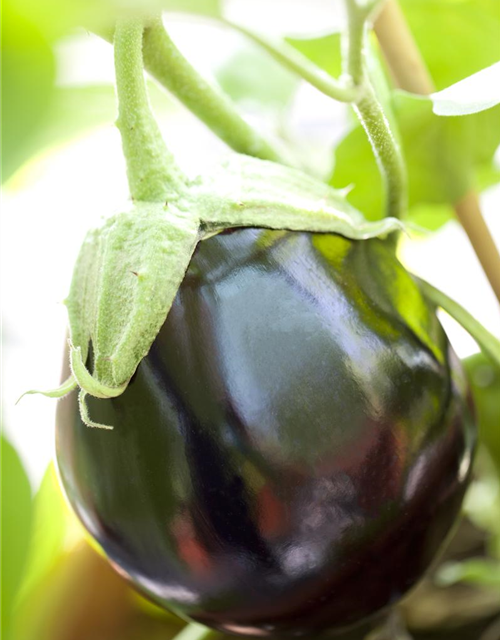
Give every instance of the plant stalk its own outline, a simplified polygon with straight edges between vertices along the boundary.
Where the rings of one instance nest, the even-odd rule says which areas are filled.
[[[344,80],[334,78],[311,62],[307,57],[285,42],[276,43],[263,36],[252,31],[237,23],[224,19],[223,23],[244,35],[267,52],[278,62],[319,90],[324,94],[338,101],[348,103],[354,102],[358,99],[359,90],[347,76]]]
[[[500,367],[500,340],[492,334],[467,311],[456,302],[441,291],[422,279],[414,276],[424,294],[434,305],[442,308],[462,326],[463,326],[479,345],[485,354]]]
[[[343,51],[344,71],[343,78],[338,80],[323,72],[292,47],[283,43],[277,44],[238,24],[226,20],[222,21],[242,33],[265,50],[279,62],[326,95],[338,101],[352,103],[356,113],[368,136],[375,154],[385,187],[386,197],[386,215],[400,218],[405,211],[407,199],[406,188],[406,171],[400,148],[368,77],[364,60],[364,41],[366,34],[366,21],[373,5],[361,6],[354,0],[345,0],[348,18],[348,31],[343,40]]]
[[[434,91],[433,83],[397,0],[387,0],[375,23],[375,31],[389,68],[397,85],[401,88],[414,93],[426,95]],[[455,212],[470,241],[497,298],[500,303],[500,254],[482,215],[477,194],[470,190],[463,198],[454,205]]]
[[[343,37],[343,62],[345,73],[350,76],[355,86],[360,87],[360,96],[353,106],[356,114],[367,134],[373,149],[385,187],[386,209],[386,215],[399,218],[404,214],[407,204],[407,181],[406,168],[399,144],[392,131],[388,120],[368,76],[366,65],[364,60],[365,52],[366,23],[369,13],[368,9],[359,5],[356,0],[345,0],[348,22],[348,28]]]
[[[159,19],[145,29],[144,38],[144,62],[151,75],[174,95],[195,115],[235,151],[267,160],[280,161],[279,153],[241,117],[229,98],[219,90],[205,80],[182,55],[164,28],[162,23]]]
[[[131,196],[134,201],[164,202],[173,197],[182,189],[184,179],[172,155],[167,149],[151,110],[149,103],[143,70],[142,44],[143,36],[143,24],[136,20],[124,19],[117,22],[114,39],[116,86],[118,101],[118,118],[116,123],[121,133],[123,149],[127,165],[127,172]]]

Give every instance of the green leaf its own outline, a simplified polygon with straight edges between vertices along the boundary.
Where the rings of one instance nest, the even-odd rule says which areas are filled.
[[[473,186],[477,186],[480,174],[485,175],[487,166],[491,166],[494,153],[500,142],[500,128],[496,126],[495,118],[500,120],[500,107],[463,118],[441,118],[433,113],[431,99],[397,91],[393,97],[393,106],[408,171],[410,220],[413,208],[422,211],[422,205],[448,205],[457,201]],[[334,187],[355,186],[347,199],[369,219],[377,219],[382,216],[383,191],[375,159],[365,133],[360,125],[356,125],[341,142],[335,152],[335,165],[331,181]],[[448,214],[444,215],[445,208],[440,208],[440,222],[445,222],[452,213],[451,207],[447,208]],[[496,174],[490,171],[488,175],[490,182],[496,178]]]
[[[495,365],[482,353],[478,353],[466,358],[463,362],[472,390],[476,409],[481,440],[487,448],[500,476],[500,367]]]
[[[8,179],[30,154],[32,150],[32,140],[43,123],[49,107],[55,74],[55,65],[51,48],[35,24],[14,11],[9,1],[3,1],[2,6],[2,118],[1,124],[2,132],[2,181]]]
[[[309,39],[303,39],[287,37],[286,41],[293,46],[306,57],[332,76],[336,78],[340,76],[342,69],[342,63],[340,43],[340,33],[335,33],[320,37]]]
[[[393,98],[393,106],[401,135],[401,141],[408,166],[409,180],[410,220],[415,207],[419,225],[427,217],[429,228],[436,228],[453,215],[451,204],[464,195],[470,187],[483,188],[500,181],[500,174],[491,162],[500,142],[500,107],[467,117],[467,122],[451,121],[445,124],[439,121],[429,104],[418,103],[419,97],[405,96],[400,92]],[[446,87],[498,61],[500,54],[499,38],[500,28],[500,3],[496,0],[402,0],[403,8],[438,89]],[[355,186],[347,199],[370,220],[380,219],[383,214],[383,193],[377,165],[365,133],[360,126],[355,126],[337,147],[331,184],[336,187]],[[341,69],[339,34],[307,40],[288,39],[290,43],[316,64],[332,75],[338,76]],[[372,49],[369,53],[370,66],[379,58]],[[438,212],[438,219],[430,219],[431,209]],[[426,215],[421,215],[425,205]]]
[[[262,111],[279,117],[291,99],[298,85],[297,78],[258,47],[242,45],[237,51],[226,59],[224,63],[216,72],[217,79],[224,92],[231,97],[234,101],[252,109],[257,108]]]
[[[500,56],[499,34],[500,30],[500,2],[496,0],[401,0],[401,4],[410,27],[438,91],[498,61]]]
[[[217,17],[222,14],[222,0],[157,0],[164,10],[169,11],[187,13],[191,13],[208,16]],[[138,1],[139,7],[140,5],[139,0]]]
[[[50,464],[45,474],[39,489],[34,499],[34,513],[32,530],[29,547],[29,553],[23,580],[20,591],[20,599],[26,597],[45,577],[53,568],[64,551],[69,528],[74,525],[75,516],[70,511],[65,501],[60,489],[54,465]]]
[[[184,207],[196,207],[200,212],[200,216],[209,233],[226,228],[242,226],[254,226],[267,228],[336,233],[355,239],[365,239],[373,237],[385,236],[390,232],[403,230],[401,222],[393,218],[387,218],[378,222],[369,222],[345,200],[343,192],[337,191],[300,171],[274,163],[235,154],[212,173],[201,178],[195,183]]]
[[[419,228],[431,231],[436,231],[449,221],[455,217],[454,208],[449,204],[439,204],[423,203],[412,206],[407,219],[411,220],[411,223],[415,225]]]
[[[91,84],[80,86],[59,86],[54,88],[44,120],[30,140],[29,153],[24,156],[26,161],[34,154],[46,149],[71,142],[74,139],[87,134],[97,127],[104,125],[112,126],[116,118],[116,97],[114,88],[112,84]],[[153,109],[156,115],[171,114],[175,105],[154,81],[149,81],[148,86],[148,92]]]
[[[464,582],[472,584],[476,584],[497,589],[500,591],[500,562],[491,559],[481,558],[472,558],[461,562],[451,562],[443,564],[440,568],[437,575],[437,580],[441,585],[446,586],[460,582]]]
[[[2,638],[8,638],[14,606],[25,566],[28,553],[32,515],[32,505],[30,484],[19,457],[12,445],[2,436],[0,441],[1,453],[1,500],[2,510],[1,533],[1,608],[2,612],[1,631]]]
[[[180,12],[214,17],[221,16],[221,0],[70,0],[10,0],[16,11],[30,19],[44,35],[48,40],[53,41],[71,32],[77,27],[84,27],[97,31],[113,29],[117,19],[121,17],[142,15],[143,16],[154,15],[162,11]]]
[[[492,108],[500,103],[500,61],[438,92],[433,93],[430,97],[433,103],[433,110],[437,115],[446,116],[460,116],[472,114]]]

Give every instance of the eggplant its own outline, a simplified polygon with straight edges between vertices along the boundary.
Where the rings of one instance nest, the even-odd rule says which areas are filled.
[[[309,637],[324,630],[342,629],[366,619],[401,599],[419,580],[439,554],[456,521],[470,476],[476,437],[474,412],[464,374],[436,315],[388,243],[380,240],[352,241],[338,235],[271,231],[251,228],[218,234],[200,243],[162,329],[122,396],[107,400],[88,398],[91,418],[115,428],[111,431],[88,428],[81,420],[75,392],[59,403],[56,436],[58,468],[64,489],[79,518],[118,571],[151,600],[181,616],[234,635]]]

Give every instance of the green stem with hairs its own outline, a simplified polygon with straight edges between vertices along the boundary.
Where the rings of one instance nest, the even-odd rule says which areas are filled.
[[[121,134],[123,149],[127,165],[127,172],[131,196],[134,201],[157,202],[164,202],[173,197],[183,189],[184,179],[172,155],[167,149],[150,108],[143,70],[142,40],[144,27],[140,21],[127,19],[117,21],[114,39],[116,86],[119,106],[117,124]]]
[[[366,23],[370,11],[373,7],[373,3],[366,6],[360,6],[356,0],[345,0],[348,22],[348,27],[343,36],[343,56],[344,72],[350,76],[354,85],[360,89],[359,99],[352,104],[356,114],[366,132],[375,155],[384,184],[386,197],[386,216],[400,217],[405,211],[407,204],[407,181],[406,168],[399,145],[391,129],[390,125],[368,76],[364,59],[365,53]]]
[[[404,214],[407,204],[407,180],[406,169],[398,143],[395,138],[386,116],[371,84],[366,81],[363,96],[358,103],[352,105],[368,137],[377,161],[384,185],[386,208],[385,215],[399,218]]]
[[[160,19],[146,28],[144,35],[144,62],[151,75],[174,95],[195,115],[235,151],[267,160],[280,161],[279,153],[242,118],[229,98],[217,88],[206,81],[182,55],[164,28]]]

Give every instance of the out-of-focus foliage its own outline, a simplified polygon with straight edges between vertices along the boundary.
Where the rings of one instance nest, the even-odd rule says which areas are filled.
[[[464,364],[473,392],[477,414],[481,440],[488,450],[491,457],[496,466],[500,477],[500,371],[483,353],[478,353],[464,360]]]
[[[498,61],[500,56],[500,3],[496,0],[402,0],[401,4],[415,39],[428,67],[437,89],[442,89]]]
[[[222,88],[235,102],[252,111],[254,110],[273,118],[279,117],[290,100],[298,84],[297,78],[256,46],[250,44],[242,43],[241,48],[228,58],[222,66],[217,70],[217,78]]]
[[[88,84],[79,86],[56,86],[53,91],[43,127],[39,129],[31,141],[31,147],[34,152],[62,144],[87,133],[96,127],[113,123],[117,115],[115,91],[111,84]],[[150,99],[156,115],[163,115],[171,112],[173,103],[161,88],[149,80],[148,85]]]
[[[471,114],[492,108],[500,103],[500,61],[438,92],[431,94],[434,113],[445,116],[458,116]]]
[[[2,510],[1,531],[1,636],[4,640],[8,640],[10,636],[11,621],[17,593],[20,585],[28,554],[32,514],[32,504],[30,484],[18,455],[12,445],[2,436],[0,441],[1,453],[1,506]]]
[[[471,187],[478,186],[479,180],[478,173],[485,170],[485,165],[491,165],[495,151],[500,143],[500,107],[465,118],[442,118],[433,113],[431,100],[399,91],[393,94],[393,106],[401,137],[402,147],[408,169],[410,218],[413,209],[427,204],[442,205],[457,202]],[[351,183],[355,186],[349,200],[372,220],[385,215],[382,208],[383,196],[382,186],[374,156],[363,129],[357,125],[344,139],[337,148],[332,183],[338,187]],[[451,215],[449,210],[447,220]]]
[[[86,640],[97,638],[104,640],[141,640],[145,638],[168,640],[178,632],[183,623],[176,618],[143,601],[129,588],[127,584],[86,540],[82,529],[63,497],[53,465],[49,467],[34,500],[32,523],[26,522],[27,514],[31,513],[31,498],[24,473],[12,447],[7,444],[3,451],[3,480],[9,480],[3,486],[3,493],[13,482],[18,487],[14,495],[11,487],[4,506],[3,519],[10,517],[8,530],[4,529],[2,596],[13,612],[11,633],[1,636],[7,640]],[[6,570],[5,558],[9,559]]]
[[[2,181],[8,178],[32,152],[32,141],[37,131],[42,125],[46,116],[54,83],[55,71],[54,57],[48,42],[36,24],[26,17],[18,13],[10,0],[5,0],[2,4],[2,175]]]
[[[82,535],[74,515],[69,509],[62,496],[54,466],[50,465],[34,498],[33,511],[33,518],[28,557],[23,577],[20,593],[20,598],[34,588],[53,567],[65,549],[65,543],[73,530],[73,537],[77,538]]]
[[[75,28],[83,26],[92,29],[101,30],[111,28],[118,16],[139,14],[144,15],[150,15],[164,10],[176,12],[193,13],[210,16],[220,15],[221,9],[221,0],[10,0],[16,11],[23,16],[29,16],[49,41],[53,41],[62,36],[72,32]]]
[[[464,507],[466,513],[472,522],[486,533],[486,554],[476,557],[469,557],[461,560],[446,562],[438,569],[437,580],[443,587],[462,582],[495,592],[500,601],[500,371],[483,353],[477,353],[463,361],[472,390],[479,425],[481,446],[489,453],[487,458],[481,450],[476,465],[478,476],[470,488]]]
[[[341,38],[339,33],[335,33],[320,37],[308,39],[288,38],[286,40],[305,56],[322,69],[334,77],[339,77],[342,69],[341,50]]]
[[[500,180],[500,173],[493,163],[494,154],[500,143],[500,107],[463,118],[442,118],[433,113],[431,101],[426,98],[414,97],[399,91],[393,94],[392,104],[398,125],[409,176],[409,194],[410,218],[422,226],[437,228],[453,215],[450,204],[461,198],[470,187],[484,188]],[[500,3],[495,0],[405,0],[402,4],[437,88],[443,88],[497,61],[500,57]],[[336,148],[332,183],[334,187],[354,186],[348,200],[371,219],[376,219],[384,215],[382,185],[373,153],[365,133],[357,123]],[[338,34],[307,40],[289,40],[296,48],[331,75],[338,76],[340,69],[340,50]]]
[[[471,559],[466,561],[448,564],[442,567],[440,574],[440,583],[445,586],[461,581],[493,588],[497,590],[500,595],[500,562],[490,559],[484,559]]]

